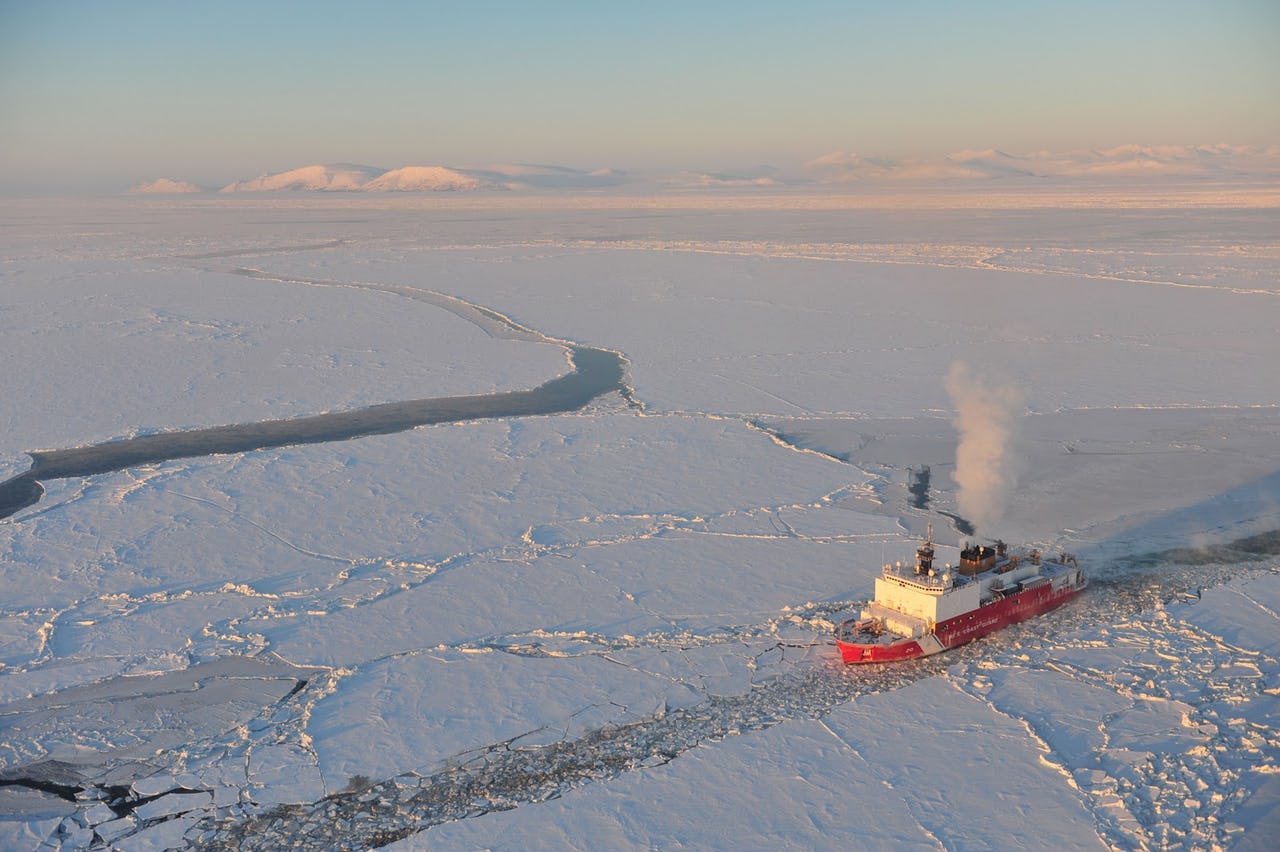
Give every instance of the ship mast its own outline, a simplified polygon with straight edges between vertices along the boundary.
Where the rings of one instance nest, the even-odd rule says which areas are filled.
[[[934,556],[934,549],[932,539],[932,525],[930,522],[927,529],[927,537],[925,541],[921,546],[917,548],[915,573],[918,575],[930,575],[932,572],[932,563]]]

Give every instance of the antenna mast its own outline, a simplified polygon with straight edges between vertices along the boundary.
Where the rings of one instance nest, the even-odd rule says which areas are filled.
[[[934,549],[932,539],[932,524],[929,523],[926,541],[917,549],[916,564],[915,571],[917,575],[929,575],[932,570],[932,562],[934,558]]]

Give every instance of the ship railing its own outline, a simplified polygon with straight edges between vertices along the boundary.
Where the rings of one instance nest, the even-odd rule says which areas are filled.
[[[915,573],[914,569],[906,569],[886,563],[882,570],[883,576],[887,578],[892,578],[902,583],[926,590],[948,590],[954,586],[957,579],[949,572],[938,574],[928,575]]]

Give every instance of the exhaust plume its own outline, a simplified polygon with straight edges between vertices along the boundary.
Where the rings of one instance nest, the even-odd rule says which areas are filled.
[[[976,528],[989,530],[1003,515],[1016,482],[1017,471],[1015,447],[1023,398],[1016,386],[994,384],[975,376],[966,363],[958,361],[952,364],[944,384],[958,413],[953,422],[959,434],[954,478],[959,488],[957,497],[959,513]]]

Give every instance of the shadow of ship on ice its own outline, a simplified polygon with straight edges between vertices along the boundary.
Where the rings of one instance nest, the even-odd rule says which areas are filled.
[[[352,410],[301,417],[144,435],[71,449],[30,452],[34,462],[30,470],[0,484],[0,519],[38,502],[45,492],[41,480],[89,476],[175,459],[244,452],[286,446],[337,441],[399,432],[425,425],[484,419],[556,414],[578,410],[600,396],[616,391],[625,394],[623,356],[614,351],[575,345],[568,350],[574,371],[528,390],[392,402]]]

